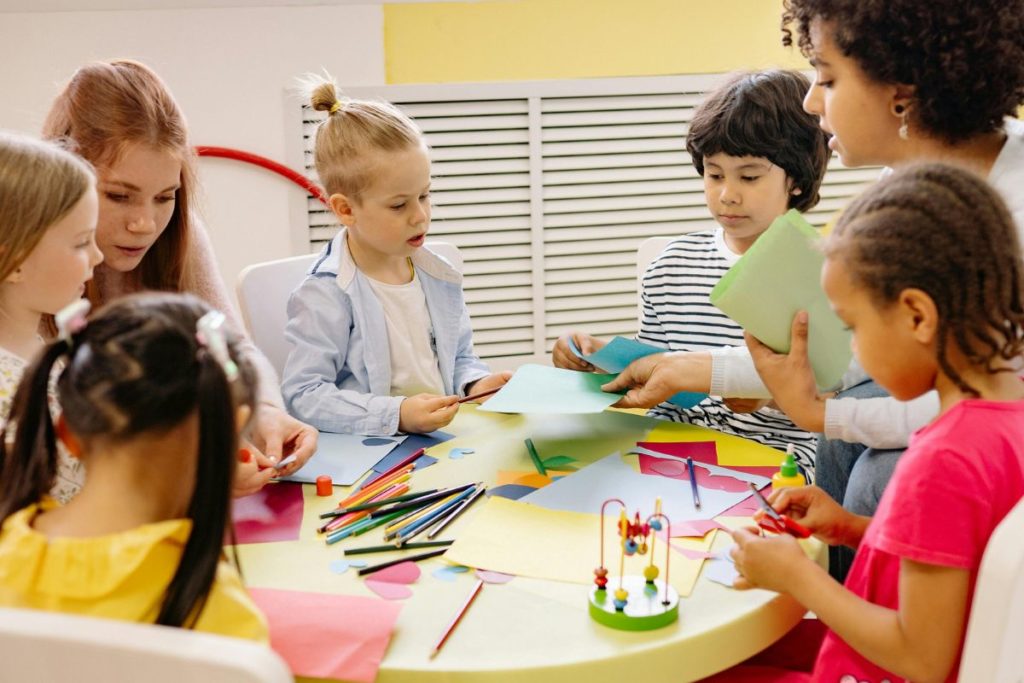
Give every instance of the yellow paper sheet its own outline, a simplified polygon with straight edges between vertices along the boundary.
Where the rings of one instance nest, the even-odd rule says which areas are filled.
[[[476,515],[459,533],[458,538],[445,555],[447,561],[522,576],[584,584],[591,583],[600,555],[599,515],[551,510],[528,504],[497,497],[488,499]],[[669,581],[682,597],[689,595],[696,582],[703,560],[690,560],[673,551],[670,555]],[[620,546],[615,523],[618,517],[607,517],[605,525],[605,564],[611,576],[619,575]],[[702,539],[673,539],[673,545],[696,551],[708,551],[714,538],[713,532]],[[640,575],[644,566],[650,562],[650,554],[626,557],[625,573]],[[661,578],[665,577],[665,545],[660,541],[655,541],[655,563],[661,570]],[[609,506],[609,511],[617,513],[616,506]]]
[[[660,422],[642,441],[663,442],[711,441],[716,443],[719,465],[726,467],[733,466],[779,466],[786,455],[783,452],[750,440],[722,433],[699,426],[670,422]]]

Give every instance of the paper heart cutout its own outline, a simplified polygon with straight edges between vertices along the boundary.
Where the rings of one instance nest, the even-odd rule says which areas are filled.
[[[378,581],[371,579],[367,579],[365,583],[368,588],[382,598],[390,600],[396,600],[405,599],[411,597],[413,593],[411,589],[404,585],[382,581]]]
[[[444,566],[433,571],[432,574],[437,579],[449,582],[454,582],[457,574],[465,573],[469,571],[468,567],[460,565],[454,565],[450,566]]]
[[[703,464],[695,461],[693,466],[702,470],[697,474],[699,487],[735,493],[748,491],[749,487],[747,482],[732,476],[714,473]],[[685,481],[689,481],[689,474],[687,464],[681,461],[656,458],[652,458],[647,468],[660,475]]]
[[[380,446],[385,445],[391,443],[395,443],[394,439],[385,438],[381,437],[369,437],[364,439],[363,439],[362,443],[367,446]]]
[[[421,573],[420,567],[414,562],[406,561],[383,569],[372,573],[367,580],[397,584],[410,584],[416,581],[420,577]]]
[[[476,576],[486,583],[493,584],[502,584],[507,583],[512,580],[516,576],[488,570],[476,569]]]
[[[519,484],[507,484],[489,489],[486,493],[487,497],[495,496],[512,500],[517,500],[535,491],[535,487],[521,485]]]
[[[462,459],[465,455],[475,453],[474,449],[468,448],[452,448],[449,452],[449,459]]]
[[[337,559],[339,560],[334,560],[328,565],[331,571],[337,574],[343,574],[351,567],[359,568],[367,566],[368,563],[364,560],[353,560]]]

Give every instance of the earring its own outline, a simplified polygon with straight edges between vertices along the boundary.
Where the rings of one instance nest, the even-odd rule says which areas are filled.
[[[797,187],[791,190],[791,194],[795,196],[802,194],[802,192],[801,188]]]
[[[907,122],[907,111],[905,105],[897,104],[894,108],[895,114],[899,116],[901,121],[901,124],[898,130],[898,135],[901,140],[909,140],[909,130]]]

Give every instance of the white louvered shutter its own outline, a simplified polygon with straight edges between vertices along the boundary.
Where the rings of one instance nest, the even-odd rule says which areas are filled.
[[[678,77],[493,84],[398,86],[347,91],[350,96],[389,99],[418,122],[431,145],[434,213],[430,236],[457,244],[464,257],[465,291],[473,323],[475,350],[496,367],[510,367],[527,360],[540,360],[564,331],[577,328],[602,337],[636,334],[636,249],[647,237],[675,235],[716,226],[704,204],[703,185],[685,150],[685,137],[694,108],[723,76],[682,76]],[[833,159],[822,189],[822,200],[807,218],[819,227],[829,221],[845,203],[878,176],[878,169],[845,169]],[[330,239],[338,227],[317,201],[309,201],[311,247]],[[305,149],[312,149],[311,135],[320,117],[304,108]],[[313,177],[312,159],[307,150],[307,172]]]

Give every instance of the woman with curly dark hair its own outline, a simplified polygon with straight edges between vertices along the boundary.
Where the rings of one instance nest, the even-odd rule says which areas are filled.
[[[881,165],[896,168],[915,161],[940,161],[965,167],[986,178],[1007,204],[1020,234],[1024,234],[1024,122],[1012,118],[1024,99],[1024,0],[784,0],[783,43],[796,43],[815,68],[816,78],[804,101],[805,110],[820,117],[820,126],[832,136],[829,144],[846,166]],[[817,484],[853,513],[871,516],[911,433],[930,421],[939,411],[934,392],[909,403],[896,402],[860,371],[849,374],[839,397],[832,399],[818,394],[802,354],[779,355],[754,342],[751,348],[759,373],[778,404],[796,424],[811,432],[822,432],[816,456]],[[843,578],[848,570],[853,552],[834,549],[830,558],[834,577]],[[806,323],[793,325],[797,352],[806,336]]]

